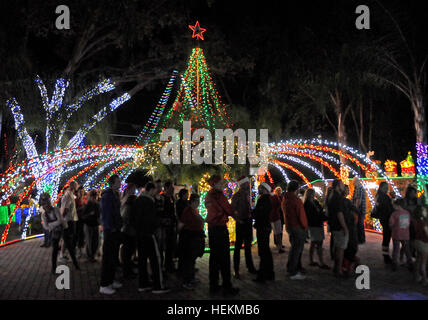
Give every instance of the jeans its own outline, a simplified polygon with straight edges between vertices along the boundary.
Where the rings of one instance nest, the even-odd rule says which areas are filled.
[[[63,231],[63,235],[64,245],[69,252],[70,255],[74,265],[77,267],[78,267],[77,258],[76,260],[75,251],[75,247],[73,244],[73,237],[74,233],[72,228],[70,227],[69,227]],[[55,268],[56,266],[56,259],[55,261]]]
[[[78,221],[75,223],[76,231],[76,244],[79,249],[80,249],[84,248],[85,240],[84,224],[83,221]]]
[[[183,230],[180,235],[180,240],[181,242],[180,247],[185,248],[182,252],[180,259],[180,265],[185,284],[189,282],[195,277],[195,266],[196,260],[199,254],[200,246],[200,242],[204,240],[197,236],[192,235],[192,233],[185,230]]]
[[[157,290],[166,288],[165,286],[162,269],[161,268],[161,258],[159,249],[155,235],[145,235],[143,236],[138,236],[137,238],[138,258],[139,288],[144,288],[149,286],[149,280],[147,266],[147,260],[150,260],[150,264],[152,273],[153,283],[153,289]]]
[[[306,234],[307,234],[305,230],[301,228],[289,228],[288,232],[289,232],[291,247],[288,259],[287,270],[291,277],[292,276],[298,273],[299,269],[301,269],[301,257],[303,250],[306,238]]]
[[[221,273],[223,284],[222,282],[223,288],[229,288],[233,285],[231,283],[230,260],[230,249],[229,234],[228,230],[226,226],[212,226],[208,227],[209,245],[210,249],[209,266],[209,275],[210,287],[214,287],[218,286],[219,278],[219,274]]]
[[[123,238],[122,255],[123,271],[125,276],[132,274],[132,268],[133,266],[132,257],[136,250],[137,246],[137,241],[135,236],[132,236],[128,234],[123,234],[122,237]]]
[[[394,264],[398,265],[400,250],[400,243],[403,247],[403,249],[406,255],[407,261],[408,264],[412,263],[412,256],[410,250],[409,240],[403,241],[405,240],[393,240],[393,260]]]
[[[258,253],[260,258],[260,264],[258,274],[258,278],[263,279],[274,279],[273,260],[272,255],[269,244],[271,230],[267,229],[259,228],[257,231]]]
[[[44,229],[44,245],[46,246],[50,246],[51,244],[51,233],[48,229]]]
[[[365,213],[360,213],[358,216],[357,232],[358,240],[359,243],[365,243],[366,239],[365,238],[365,232],[364,225],[365,217]]]
[[[389,218],[387,219],[380,219],[380,222],[383,230],[382,235],[383,235],[382,246],[382,252],[383,256],[389,256],[389,245],[391,238],[391,230],[389,224]]]
[[[84,225],[85,236],[86,240],[86,253],[88,258],[93,260],[95,256],[98,249],[99,241],[99,235],[98,226],[92,226]]]
[[[118,261],[118,253],[119,249],[120,237],[118,232],[113,232],[110,230],[103,230],[103,253],[101,265],[101,279],[100,284],[102,287],[106,287],[112,284],[114,281],[115,274]]]
[[[254,271],[255,269],[252,257],[251,248],[253,236],[253,229],[251,220],[244,223],[236,223],[236,236],[234,253],[233,257],[234,261],[234,267],[235,273],[239,273],[240,259],[240,254],[243,243],[244,245],[246,265],[249,271]]]
[[[174,267],[173,259],[175,255],[177,248],[177,237],[176,230],[175,226],[167,226],[169,227],[164,227],[164,233],[165,237],[164,239],[165,243],[164,250],[164,266],[166,270],[170,270],[175,268]]]
[[[68,226],[67,230],[68,230],[71,241],[71,244],[73,247],[75,249],[77,245],[77,221],[68,221]]]

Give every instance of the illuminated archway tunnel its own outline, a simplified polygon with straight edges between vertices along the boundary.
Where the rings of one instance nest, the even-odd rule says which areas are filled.
[[[17,205],[9,217],[9,221],[2,234],[1,243],[6,241],[12,220],[18,206],[36,188],[37,182],[41,179],[53,179],[54,175],[60,171],[62,187],[54,192],[50,191],[56,196],[52,199],[56,203],[65,188],[71,181],[76,180],[82,183],[87,190],[104,187],[109,176],[116,173],[120,175],[123,181],[134,170],[139,167],[146,166],[154,161],[158,161],[159,154],[153,150],[160,150],[159,144],[153,144],[141,146],[135,145],[121,145],[89,146],[65,149],[60,149],[55,152],[41,155],[38,159],[29,159],[15,164],[0,176],[0,203],[7,203],[13,195],[18,197]],[[269,165],[265,175],[258,176],[254,181],[263,181],[267,178],[273,183],[272,174],[281,176],[284,181],[289,182],[292,174],[308,187],[312,187],[310,182],[315,177],[327,183],[326,172],[331,177],[339,178],[345,181],[350,176],[360,176],[359,172],[375,172],[386,180],[397,195],[401,195],[394,184],[376,164],[359,152],[351,147],[317,139],[310,140],[293,140],[269,144]],[[42,171],[35,176],[33,168],[40,167]],[[236,189],[236,185],[229,184],[229,189]],[[373,203],[374,199],[371,195],[369,200]],[[157,148],[147,152],[153,146]],[[362,184],[367,188],[366,181]],[[50,185],[45,181],[44,185]]]

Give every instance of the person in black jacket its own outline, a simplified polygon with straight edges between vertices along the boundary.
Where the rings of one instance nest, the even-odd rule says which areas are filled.
[[[177,248],[177,220],[175,208],[174,189],[174,184],[170,181],[166,181],[164,185],[164,190],[162,195],[164,202],[164,208],[161,219],[161,227],[163,228],[164,240],[164,245],[163,260],[164,264],[163,268],[168,272],[173,272],[177,271],[173,259],[175,255]]]
[[[150,182],[146,184],[145,189],[137,199],[135,204],[136,208],[136,223],[137,239],[138,261],[139,283],[138,292],[144,292],[152,290],[152,293],[159,294],[170,292],[165,285],[163,274],[161,267],[161,259],[160,252],[155,233],[160,225],[160,217],[157,215],[154,196],[156,192],[155,185]],[[152,273],[153,283],[150,284],[147,269],[147,261],[149,258]]]
[[[122,225],[122,221],[120,213],[120,198],[119,189],[121,185],[121,178],[117,175],[112,175],[108,180],[109,187],[102,193],[101,206],[100,206],[103,231],[103,252],[101,268],[101,274],[100,293],[107,294],[114,294],[116,289],[122,287],[121,283],[117,281],[114,281],[116,268],[118,263],[118,259],[120,240],[120,232]]]
[[[88,202],[85,206],[83,212],[81,216],[84,224],[85,237],[86,241],[86,252],[88,261],[92,262],[96,262],[95,257],[98,248],[99,242],[99,229],[100,211],[100,207],[98,201],[98,190],[91,190],[89,194],[89,198]]]
[[[183,261],[182,255],[183,253],[183,248],[181,244],[182,242],[180,241],[182,224],[181,223],[181,217],[185,209],[189,204],[188,197],[189,199],[189,192],[187,189],[183,188],[178,192],[178,199],[176,202],[176,214],[178,222],[177,227],[177,249],[176,254],[178,258],[178,271],[182,273],[182,266],[180,261]]]
[[[388,184],[385,182],[381,182],[379,186],[378,191],[376,197],[376,205],[378,214],[380,222],[382,226],[383,231],[382,232],[383,236],[382,245],[382,253],[384,260],[385,264],[392,264],[392,260],[389,254],[389,245],[391,238],[391,230],[389,224],[389,220],[391,215],[394,210],[393,208],[391,199],[387,193],[388,191]]]
[[[346,198],[349,193],[349,187],[345,184],[344,197],[345,197],[344,202],[345,211],[344,214],[345,222],[347,226],[348,230],[349,238],[348,244],[344,252],[344,257],[343,268],[347,276],[351,276],[359,260],[356,255],[358,251],[359,239],[359,232],[360,218],[361,210],[357,208],[354,204],[350,199]]]
[[[137,275],[133,271],[133,266],[132,257],[136,250],[137,245],[136,244],[135,216],[135,202],[137,198],[136,193],[137,188],[135,184],[131,182],[128,182],[123,194],[121,201],[121,214],[123,222],[122,232],[122,236],[123,244],[121,248],[121,255],[123,266],[123,272],[125,278],[133,278]]]
[[[176,202],[176,215],[179,220],[184,210],[189,204],[188,198],[189,196],[189,192],[187,189],[183,188],[178,193],[178,199]]]
[[[270,196],[271,188],[266,182],[262,182],[259,187],[259,194],[260,194],[253,212],[255,220],[254,226],[256,229],[256,233],[258,245],[258,251],[260,259],[260,265],[257,277],[253,281],[259,282],[263,282],[267,280],[274,280],[275,276],[274,277],[273,260],[269,244],[269,239],[272,229],[269,217],[272,208]]]
[[[327,217],[318,201],[315,198],[315,192],[313,188],[308,188],[305,193],[303,203],[304,201],[304,207],[308,221],[308,225],[311,243],[309,252],[310,266],[318,266],[322,269],[330,269],[330,267],[324,263],[323,256],[323,240],[325,239],[324,230],[324,222],[327,221]],[[313,255],[316,249],[319,259],[319,263],[314,262]]]

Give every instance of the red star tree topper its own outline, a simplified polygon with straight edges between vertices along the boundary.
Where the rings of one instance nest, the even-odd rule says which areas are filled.
[[[194,26],[190,25],[189,26],[189,27],[193,32],[192,38],[197,38],[199,41],[199,39],[204,40],[203,34],[206,30],[205,28],[201,28],[198,21],[197,21],[195,25]]]

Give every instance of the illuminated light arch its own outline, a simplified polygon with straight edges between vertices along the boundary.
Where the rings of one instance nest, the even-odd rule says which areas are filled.
[[[279,170],[287,184],[291,181],[290,180],[288,176],[285,172],[283,168],[277,164],[272,162],[269,162],[269,164],[273,166]]]
[[[325,180],[325,178],[323,174],[316,168],[310,165],[309,163],[298,158],[293,157],[289,156],[281,155],[277,157],[283,159],[284,159],[301,165],[309,169],[317,175],[320,179]]]
[[[272,162],[273,162],[290,170],[291,170],[301,177],[304,182],[310,187],[312,186],[310,182],[303,173],[294,167],[286,163],[282,162],[278,160],[272,160]]]
[[[62,189],[58,194],[58,196],[54,203],[55,206],[58,203],[59,199],[62,195],[65,189],[69,186],[72,181],[74,181],[81,176],[81,175],[97,166],[103,162],[107,161],[105,160],[99,160],[101,161],[96,161],[92,163],[92,164],[80,171],[75,175],[68,179],[68,180],[64,185]]]

